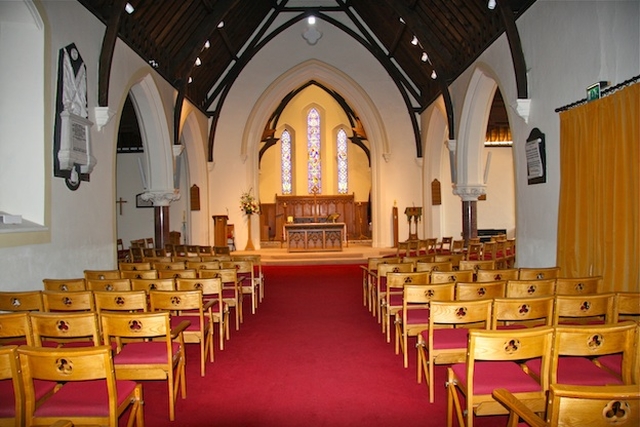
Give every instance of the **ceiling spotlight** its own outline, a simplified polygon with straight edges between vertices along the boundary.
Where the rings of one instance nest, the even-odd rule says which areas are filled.
[[[195,65],[198,66],[200,66],[202,63],[200,58],[198,56],[195,61]]]
[[[189,84],[193,82],[193,81],[192,77],[189,77],[188,82]]]
[[[488,8],[492,10],[495,9],[496,5],[496,0],[489,0],[488,3]]]
[[[433,70],[431,74],[431,77],[434,81],[437,77],[437,74],[435,70]]]
[[[204,48],[207,49],[210,47],[210,42],[211,41],[207,40],[204,45]]]
[[[399,20],[402,24],[406,24],[403,18],[401,17],[400,16]]]
[[[421,58],[422,62],[427,62],[429,58],[428,59],[428,54],[425,52],[423,52]]]
[[[132,14],[135,10],[135,9],[131,4],[127,2],[125,5],[125,10],[128,14]]]
[[[411,44],[415,46],[418,45],[418,41],[419,42],[416,36],[414,35],[411,41]]]
[[[153,59],[149,60],[148,62],[153,68],[157,68],[159,67],[159,63]]]
[[[225,24],[224,25],[224,21],[220,21],[218,25],[217,26],[218,30],[219,29],[223,28]]]
[[[314,25],[316,22],[316,18],[313,16],[309,16],[308,21],[309,25]]]

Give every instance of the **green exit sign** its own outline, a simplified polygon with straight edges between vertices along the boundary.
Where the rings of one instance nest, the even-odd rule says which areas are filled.
[[[595,100],[600,99],[601,95],[601,90],[608,86],[608,82],[604,81],[600,81],[587,87],[587,101],[591,101]]]

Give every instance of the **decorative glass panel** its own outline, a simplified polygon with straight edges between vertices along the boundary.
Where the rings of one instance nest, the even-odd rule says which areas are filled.
[[[348,167],[347,146],[348,148],[347,139],[347,134],[342,128],[337,135],[337,162],[338,194],[347,194],[348,190]]]
[[[321,194],[322,192],[320,148],[321,148],[320,129],[320,117],[318,112],[315,108],[311,108],[307,117],[307,133],[308,155],[308,191],[310,194],[314,193]]]
[[[281,171],[282,193],[284,195],[292,194],[292,153],[291,136],[288,130],[284,130],[281,136]]]

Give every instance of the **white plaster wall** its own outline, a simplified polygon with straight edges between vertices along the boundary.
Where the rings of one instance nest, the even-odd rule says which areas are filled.
[[[516,182],[517,263],[521,266],[547,266],[556,264],[557,220],[559,189],[559,119],[554,109],[584,98],[586,86],[597,81],[606,80],[616,84],[640,74],[639,29],[639,1],[576,2],[538,0],[517,22],[527,65],[531,111],[527,122],[514,111],[517,97],[513,72],[506,36],[500,38],[477,59],[476,63],[492,71],[507,104],[513,138]],[[524,146],[527,136],[535,126],[546,134],[547,170],[547,183],[527,186]],[[473,66],[451,85],[452,99],[458,115]]]
[[[310,47],[300,35],[306,28],[305,21],[294,25],[273,40],[255,56],[236,81],[222,110],[215,138],[214,165],[210,179],[211,214],[226,214],[228,208],[231,223],[236,224],[236,242],[246,242],[247,234],[246,217],[239,212],[238,203],[241,192],[257,186],[257,145],[248,146],[246,159],[241,156],[242,137],[251,112],[263,92],[284,73],[302,63],[316,58],[348,75],[366,92],[379,112],[390,148],[390,155],[388,163],[381,157],[384,151],[380,140],[370,139],[373,162],[372,172],[373,202],[379,212],[373,212],[374,220],[380,222],[378,231],[374,237],[374,246],[390,246],[392,242],[392,207],[395,199],[401,211],[406,206],[421,204],[421,168],[415,157],[415,145],[412,131],[405,106],[389,76],[367,51],[348,36],[319,19],[317,26],[323,35],[316,45]],[[252,227],[254,246],[259,245],[257,219]],[[345,93],[341,93],[353,107],[361,113],[356,102]],[[400,236],[408,235],[408,226],[400,221]],[[255,130],[261,132],[268,117]],[[256,145],[260,135],[256,134],[251,141]],[[276,105],[281,99],[271,100]],[[364,122],[365,127],[369,132],[370,127]]]

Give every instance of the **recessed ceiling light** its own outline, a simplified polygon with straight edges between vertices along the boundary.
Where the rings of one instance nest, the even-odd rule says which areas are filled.
[[[316,18],[313,16],[309,16],[308,21],[308,22],[310,25],[314,25],[316,22]]]
[[[401,17],[400,16],[399,20],[402,24],[406,24],[403,18]]]
[[[428,59],[428,54],[425,52],[423,52],[421,58],[421,59],[423,62],[427,62],[429,58]]]
[[[219,29],[223,28],[225,24],[224,25],[224,21],[220,21],[218,25],[217,26],[218,30]]]
[[[496,0],[489,0],[488,3],[488,8],[492,10],[495,9],[496,5]]]
[[[433,70],[431,74],[431,77],[434,81],[437,77],[437,74],[435,70]]]
[[[127,2],[125,5],[125,10],[128,14],[132,14],[135,10],[135,9],[131,4]]]
[[[200,58],[198,56],[195,61],[195,65],[198,66],[200,66],[202,63]]]
[[[189,84],[193,82],[193,78],[191,77],[189,77],[188,82]]]
[[[418,45],[418,41],[419,42],[416,36],[414,35],[411,41],[411,44],[415,46]]]
[[[204,48],[207,49],[210,47],[210,42],[211,41],[207,40],[204,45]]]

